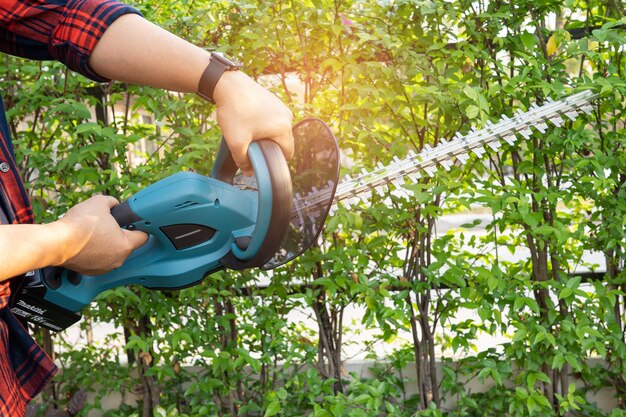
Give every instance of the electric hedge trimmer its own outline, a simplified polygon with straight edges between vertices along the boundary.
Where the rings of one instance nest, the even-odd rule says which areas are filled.
[[[526,139],[530,138],[533,128],[541,133],[545,133],[549,123],[559,128],[567,118],[573,122],[581,112],[589,114],[593,111],[591,102],[599,96],[588,89],[558,101],[549,100],[542,106],[533,104],[528,111],[518,110],[512,118],[505,115],[496,123],[488,121],[483,129],[472,128],[466,136],[457,132],[453,139],[449,141],[442,140],[436,147],[425,146],[419,154],[410,152],[403,160],[394,155],[392,163],[385,165],[381,163],[371,171],[363,169],[360,175],[354,176],[347,175],[335,188],[333,183],[323,190],[312,189],[307,195],[295,194],[292,218],[292,225],[299,225],[309,215],[308,222],[312,224],[316,216],[324,215],[321,221],[325,220],[325,202],[332,198],[335,205],[331,206],[329,213],[333,213],[339,201],[349,210],[352,204],[370,199],[373,190],[392,183],[400,191],[408,178],[411,183],[416,183],[424,174],[432,177],[440,167],[448,171],[457,160],[462,164],[468,161],[470,152],[480,158],[487,152],[485,146],[496,152],[504,142],[513,145],[519,135]]]
[[[122,267],[98,277],[83,276],[61,268],[47,268],[34,272],[16,297],[12,310],[18,316],[54,331],[63,330],[80,319],[80,311],[102,291],[122,285],[139,284],[152,289],[171,290],[196,285],[209,275],[223,269],[242,269],[256,267],[272,269],[292,260],[308,249],[317,240],[333,203],[341,202],[348,207],[357,199],[368,199],[373,189],[389,184],[401,188],[407,178],[414,182],[425,174],[433,177],[439,166],[447,170],[458,161],[462,163],[468,160],[470,152],[480,157],[486,152],[485,146],[497,151],[503,141],[513,145],[517,135],[529,139],[532,127],[543,134],[550,124],[560,126],[566,117],[574,121],[580,112],[591,113],[591,102],[598,96],[590,91],[584,91],[561,100],[548,102],[541,106],[534,105],[526,112],[519,111],[511,118],[504,116],[498,123],[487,123],[486,127],[442,142],[434,148],[425,147],[420,154],[411,153],[403,159],[395,157],[389,165],[380,164],[373,170],[338,182],[339,152],[334,136],[324,123],[316,119],[307,119],[294,127],[296,151],[288,166],[278,146],[269,140],[251,144],[248,154],[255,172],[254,181],[236,174],[237,168],[223,140],[210,177],[188,172],[175,174],[144,189],[114,209],[112,213],[122,227],[146,231],[150,236],[148,243],[133,253]]]

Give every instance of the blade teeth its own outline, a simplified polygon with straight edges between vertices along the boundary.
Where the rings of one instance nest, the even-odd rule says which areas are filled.
[[[578,112],[574,110],[570,110],[570,111],[565,112],[565,116],[569,118],[571,121],[575,121],[578,115]]]
[[[320,216],[320,214],[319,210],[317,210],[309,213],[307,217],[309,218],[310,223],[315,223],[316,219]]]
[[[548,125],[544,122],[540,122],[534,126],[540,133],[545,133],[548,127]]]
[[[336,212],[336,206],[334,205],[332,205],[329,210],[328,215],[332,217]]]
[[[509,134],[502,137],[500,138],[502,139],[508,143],[509,145],[513,146],[515,142],[516,137],[512,134]]]
[[[484,154],[485,153],[484,149],[480,147],[477,147],[470,150],[479,158],[481,158]]]
[[[407,190],[402,187],[398,187],[400,188],[396,188],[396,189],[392,194],[393,196],[400,197],[406,197],[407,195]]]
[[[524,138],[528,140],[532,134],[532,132],[529,127],[525,127],[524,129],[519,131],[518,133],[520,133]]]
[[[377,193],[381,195],[384,194],[385,190],[384,192],[383,187],[388,186],[388,182],[387,184],[382,184],[373,188],[372,191],[372,193]]]
[[[421,178],[421,175],[417,172],[411,172],[413,173],[409,173],[407,176],[411,181],[416,182]],[[404,181],[401,182],[404,183]]]
[[[394,163],[396,163],[397,164],[401,162],[400,158],[396,155],[394,155],[392,159]]]
[[[454,136],[455,139],[461,141],[465,139],[465,138],[460,132],[456,132]]]
[[[353,181],[352,180],[352,179],[350,175],[348,174],[347,173],[344,177],[344,181],[347,182]]]
[[[580,108],[582,111],[588,115],[590,115],[593,111],[593,106],[590,104],[586,104]]]
[[[396,188],[402,188],[402,185],[403,187],[405,181],[404,178],[400,177],[393,180],[392,183]]]
[[[377,169],[381,170],[385,169],[385,167],[383,163],[379,161],[376,166]]]
[[[360,200],[364,203],[366,203],[371,197],[371,191],[367,191],[367,192],[362,193],[358,196]]]
[[[452,165],[452,163],[448,160],[442,160],[444,161],[440,161],[440,163],[446,171],[449,171],[451,169]]]
[[[501,145],[500,144],[498,141],[491,141],[486,144],[492,149],[492,150],[497,152],[499,149]]]
[[[510,118],[505,114],[503,114],[500,119],[503,123],[504,122],[510,121]]]
[[[344,200],[342,202],[347,209],[350,210],[351,210],[352,206],[358,204],[359,200],[360,199],[356,196],[352,196],[348,198],[347,198]]]
[[[554,125],[558,127],[560,127],[564,122],[562,115],[558,114],[556,114],[550,118],[550,122]]]
[[[407,155],[407,158],[415,158],[416,154],[417,155],[415,151],[414,150],[410,150]],[[426,148],[426,147],[427,146],[423,147]]]
[[[424,168],[424,171],[431,177],[433,177],[436,172],[436,169],[432,166],[428,166]]]
[[[468,161],[469,157],[470,156],[465,153],[459,153],[461,154],[457,154],[456,157],[461,163],[461,164],[465,164]]]

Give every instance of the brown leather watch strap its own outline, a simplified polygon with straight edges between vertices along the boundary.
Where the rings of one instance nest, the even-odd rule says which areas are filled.
[[[238,70],[242,65],[233,62],[217,53],[211,53],[211,60],[203,73],[199,82],[197,94],[204,98],[210,102],[215,104],[213,96],[215,88],[223,73],[230,70]]]

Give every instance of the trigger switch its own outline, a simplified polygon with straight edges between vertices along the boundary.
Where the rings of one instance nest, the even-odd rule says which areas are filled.
[[[243,236],[245,237],[240,237],[235,239],[235,242],[239,249],[244,250],[246,250],[248,247],[251,241],[251,237],[247,236]]]

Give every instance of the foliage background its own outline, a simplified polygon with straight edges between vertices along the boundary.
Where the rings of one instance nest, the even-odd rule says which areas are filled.
[[[323,244],[287,267],[274,272],[269,287],[258,287],[259,271],[215,274],[199,285],[173,294],[123,287],[102,295],[81,321],[86,347],[70,347],[63,336],[38,331],[43,344],[54,353],[63,370],[43,395],[44,408],[66,409],[71,396],[83,388],[98,395],[84,406],[81,416],[99,408],[101,397],[119,392],[124,403],[104,416],[302,416],[575,416],[625,416],[626,378],[624,239],[625,195],[623,43],[624,8],[619,0],[425,1],[207,1],[162,2],[143,0],[134,3],[148,18],[196,44],[241,58],[249,75],[263,79],[301,117],[312,114],[330,122],[343,150],[355,160],[354,172],[417,150],[530,105],[592,87],[602,94],[592,114],[487,155],[407,186],[404,198],[385,190],[357,210],[342,209],[328,222]],[[69,207],[97,192],[124,198],[165,175],[187,168],[208,174],[219,137],[210,106],[196,97],[113,83],[97,85],[55,63],[29,62],[6,56],[2,63],[3,89],[19,161],[40,222],[52,221]],[[352,307],[364,311],[358,328],[373,330],[371,344],[392,342],[400,333],[409,337],[386,358],[377,358],[369,346],[375,378],[343,373],[346,347],[344,313]],[[434,224],[441,215],[472,210],[493,213],[484,235],[471,234],[471,226],[441,235]],[[586,280],[571,273],[590,249],[603,254],[600,279]],[[145,137],[155,144],[140,166],[131,166],[127,149]],[[609,411],[590,401],[589,393],[610,387],[619,407]],[[480,337],[506,334],[507,342],[483,352],[472,349]],[[115,324],[105,344],[92,342],[93,323]],[[290,312],[306,310],[319,326],[310,329],[288,319]],[[476,378],[492,388],[473,393],[466,384]],[[145,123],[137,115],[138,108],[149,111],[157,122]],[[529,257],[512,263],[501,253],[528,253]],[[296,92],[288,75],[295,74],[305,88]],[[113,119],[106,115],[113,105],[124,110]],[[415,374],[397,373],[409,364],[415,364]],[[417,382],[419,393],[407,392],[409,380]],[[481,320],[464,320],[469,310]]]

